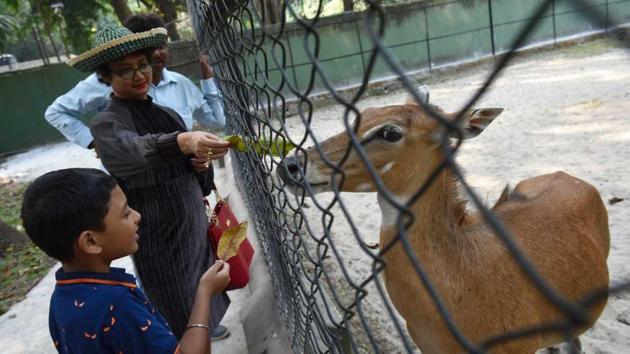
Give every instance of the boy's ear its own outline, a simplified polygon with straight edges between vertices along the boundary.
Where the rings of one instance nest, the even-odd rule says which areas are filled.
[[[102,253],[102,248],[99,244],[97,239],[97,235],[92,231],[88,230],[82,232],[79,236],[77,240],[77,245],[80,250],[85,253],[94,255]]]

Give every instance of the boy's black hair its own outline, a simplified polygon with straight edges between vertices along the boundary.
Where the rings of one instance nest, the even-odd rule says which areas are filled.
[[[114,178],[97,169],[79,168],[72,168],[49,172],[39,177],[26,189],[21,210],[21,215],[26,233],[35,244],[50,256],[62,262],[67,262],[72,260],[74,256],[73,247],[74,242],[83,231],[89,230],[100,231],[104,230],[104,219],[108,211],[111,192],[117,185]]]
[[[165,24],[163,20],[160,16],[153,14],[142,14],[138,15],[134,15],[129,17],[125,20],[124,25],[126,27],[130,30],[135,33],[148,31],[154,28],[161,27],[165,27]]]

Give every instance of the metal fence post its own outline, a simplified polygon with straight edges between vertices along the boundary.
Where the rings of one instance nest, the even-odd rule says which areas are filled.
[[[493,14],[492,5],[492,0],[488,0],[488,4],[489,22],[490,36],[491,40],[492,54],[493,56],[496,55],[495,41],[494,34]]]
[[[556,1],[554,0],[552,0],[552,17],[553,35],[554,45],[558,44],[557,43],[557,36],[556,17],[556,9],[555,4],[556,6]]]
[[[430,46],[430,41],[429,28],[428,19],[427,8],[426,6],[422,9],[424,10],[425,30],[425,38],[427,51],[428,67],[430,73],[432,69],[432,62]]]
[[[606,0],[605,3],[605,33],[608,33],[609,25],[609,0]]]
[[[364,56],[364,49],[362,44],[360,32],[358,24],[358,21],[355,20],[354,23],[355,31],[356,33],[359,46],[361,60],[362,62],[362,66],[364,73],[366,69],[367,69]]]

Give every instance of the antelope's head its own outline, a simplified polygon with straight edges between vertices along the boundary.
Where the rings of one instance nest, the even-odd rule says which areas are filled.
[[[443,160],[440,144],[442,125],[412,99],[408,97],[403,105],[396,105],[377,108],[368,108],[361,113],[361,119],[355,122],[356,136],[373,170],[393,193],[399,195],[408,195],[416,190],[429,175]],[[330,191],[333,184],[339,185],[340,191],[353,192],[377,192],[373,177],[354,146],[344,159],[351,140],[347,132],[342,132],[318,144],[321,152],[314,146],[287,157],[278,169],[278,175],[290,187],[304,186],[308,183],[315,193]],[[465,112],[459,127],[463,138],[470,138],[478,135],[502,112],[503,108],[483,108]],[[434,106],[430,108],[448,120],[452,120],[457,114],[449,114]],[[341,173],[333,174],[334,168],[344,173],[344,179]]]

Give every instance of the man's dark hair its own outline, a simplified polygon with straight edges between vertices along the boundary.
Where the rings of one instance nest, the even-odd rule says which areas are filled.
[[[26,189],[21,210],[21,215],[26,233],[35,244],[50,256],[62,262],[70,261],[74,258],[73,245],[80,234],[85,230],[104,231],[104,219],[108,211],[111,192],[117,186],[114,178],[97,169],[77,168],[71,168],[46,173],[38,178]]]
[[[143,14],[139,15],[134,15],[129,17],[125,20],[124,25],[126,27],[130,30],[135,33],[148,31],[153,28],[160,27],[165,27],[165,24],[163,20],[160,16],[153,14]]]

